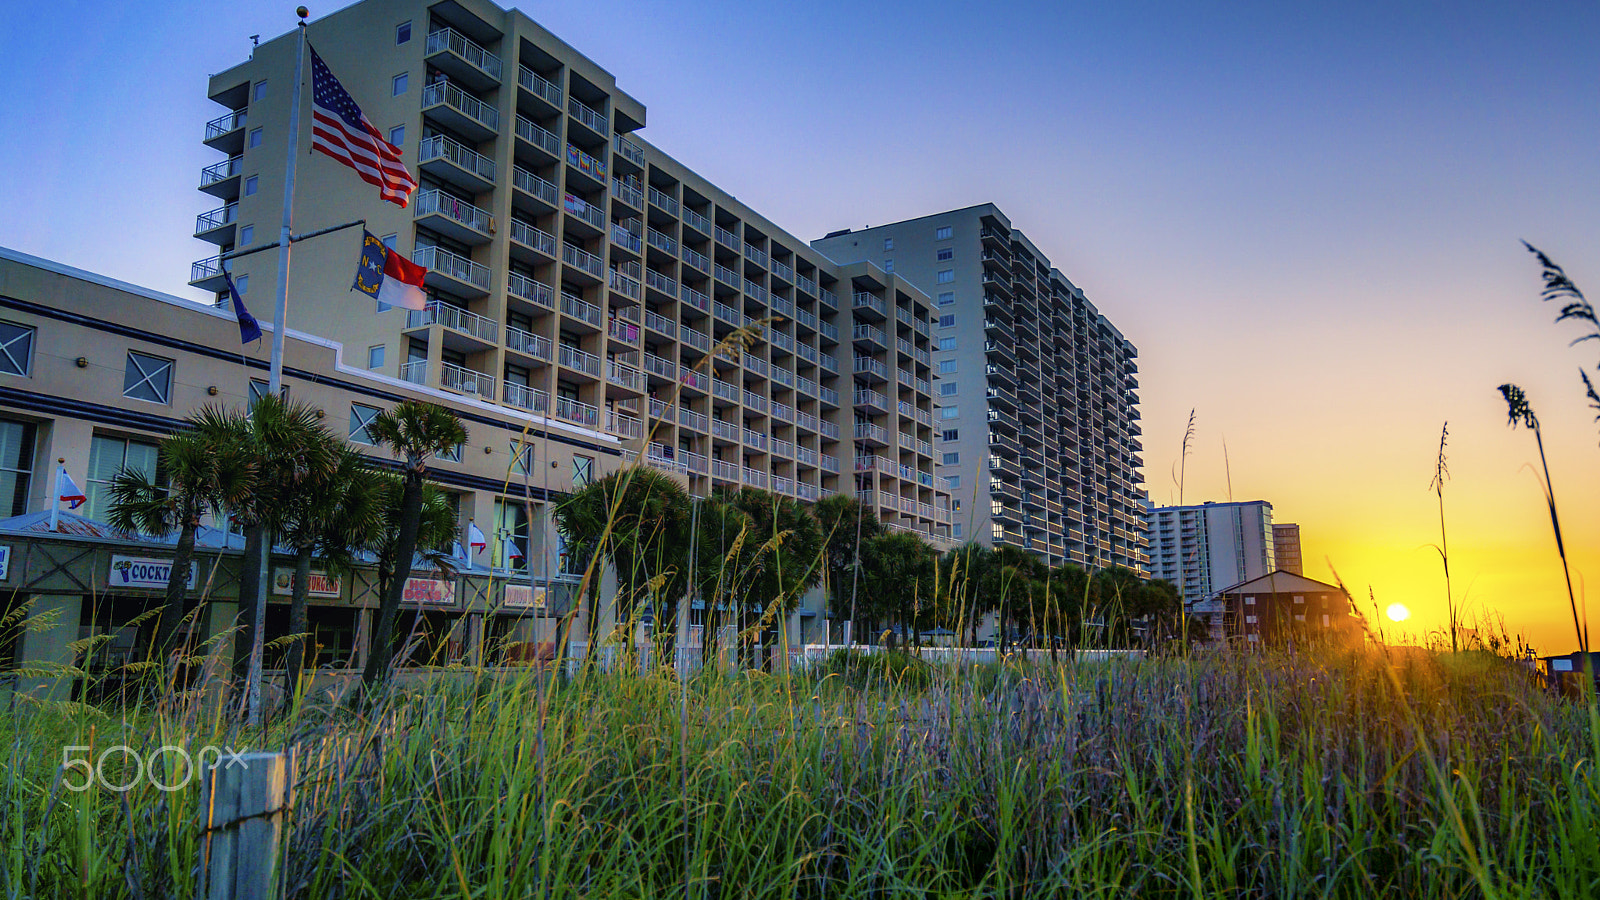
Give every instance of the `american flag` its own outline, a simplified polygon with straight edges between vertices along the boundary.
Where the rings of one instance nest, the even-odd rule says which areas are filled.
[[[400,149],[382,138],[313,48],[311,56],[313,71],[313,148],[354,169],[362,179],[380,188],[382,198],[403,207],[407,206],[410,194],[419,186],[402,161]]]

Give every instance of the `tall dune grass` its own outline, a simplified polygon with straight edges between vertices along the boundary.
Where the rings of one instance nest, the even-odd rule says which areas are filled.
[[[0,893],[8,897],[166,897],[192,894],[197,842],[197,789],[68,792],[56,776],[63,745],[189,746],[284,746],[294,751],[298,776],[286,858],[292,897],[519,897],[1262,896],[1591,896],[1600,880],[1600,792],[1594,780],[1595,744],[1586,709],[1545,695],[1517,668],[1487,654],[1409,654],[1392,661],[1377,649],[1288,656],[1196,653],[1189,658],[1046,667],[1009,664],[946,670],[906,657],[900,665],[840,665],[807,675],[624,675],[595,672],[547,681],[541,716],[537,673],[484,671],[395,692],[360,713],[310,701],[264,732],[250,733],[194,703],[112,717],[77,704],[23,705],[0,721],[12,757],[0,793]]]

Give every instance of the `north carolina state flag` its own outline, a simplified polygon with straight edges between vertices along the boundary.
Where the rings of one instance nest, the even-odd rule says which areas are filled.
[[[427,298],[423,289],[427,268],[407,259],[401,254],[385,246],[381,240],[365,230],[363,245],[353,288],[385,304],[420,311],[427,307]]]

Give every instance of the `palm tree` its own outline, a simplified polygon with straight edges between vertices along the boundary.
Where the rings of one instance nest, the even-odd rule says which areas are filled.
[[[289,635],[296,636],[287,651],[289,697],[299,683],[308,647],[303,636],[309,631],[307,597],[313,556],[320,557],[328,572],[353,572],[356,550],[375,544],[384,527],[383,476],[371,468],[359,452],[339,441],[334,451],[335,463],[331,470],[320,472],[302,482],[282,514],[281,540],[295,551],[295,565],[291,595]]]
[[[109,524],[118,529],[152,535],[178,534],[168,585],[156,625],[153,646],[155,658],[163,660],[172,649],[179,624],[188,615],[187,588],[196,537],[202,517],[247,503],[253,487],[254,463],[245,446],[247,430],[241,418],[216,407],[206,407],[184,420],[187,427],[162,441],[159,452],[159,470],[166,480],[164,485],[133,469],[123,469],[113,478],[110,488]]]
[[[897,531],[881,534],[864,543],[862,548],[863,588],[873,600],[883,618],[911,631],[919,645],[923,627],[930,622],[933,606],[936,553],[932,547],[914,534]]]
[[[812,510],[825,537],[827,582],[829,590],[830,616],[835,619],[853,619],[855,611],[851,601],[858,597],[861,587],[859,580],[860,549],[863,543],[883,533],[883,525],[872,512],[848,494],[834,494],[817,501]]]
[[[979,625],[983,617],[997,608],[998,582],[994,551],[972,541],[947,553],[944,567],[948,574],[949,581],[944,593],[953,609],[958,625],[965,623],[970,630],[970,645],[976,648]]]
[[[235,522],[242,526],[247,544],[241,571],[238,612],[242,627],[234,644],[234,674],[240,684],[248,677],[256,638],[257,604],[263,594],[261,580],[263,555],[270,556],[270,549],[281,528],[286,515],[308,483],[326,478],[337,463],[337,451],[344,443],[334,438],[320,423],[321,410],[302,402],[289,403],[273,395],[256,398],[244,423],[246,448],[252,459],[254,484],[244,501],[230,508]]]
[[[745,551],[748,555],[745,598],[739,606],[744,615],[741,630],[760,641],[760,647],[769,651],[775,630],[770,624],[797,608],[802,593],[820,583],[823,569],[823,534],[817,521],[805,505],[793,499],[754,488],[743,488],[726,496],[726,500],[749,517],[751,547]]]
[[[401,493],[398,506],[393,553],[393,572],[381,595],[379,616],[363,677],[363,685],[370,690],[387,679],[395,650],[394,634],[405,583],[411,572],[424,510],[424,488],[428,462],[435,454],[449,451],[466,441],[467,430],[453,413],[434,404],[407,399],[392,410],[378,414],[369,426],[369,432],[380,446],[387,446],[401,461]]]
[[[687,492],[677,481],[653,469],[630,467],[593,482],[572,494],[557,507],[556,516],[569,539],[577,538],[613,566],[617,581],[616,617],[619,624],[631,621],[641,601],[651,602],[658,622],[675,622],[679,600],[687,590],[692,503]],[[589,615],[590,645],[594,642],[595,616]]]

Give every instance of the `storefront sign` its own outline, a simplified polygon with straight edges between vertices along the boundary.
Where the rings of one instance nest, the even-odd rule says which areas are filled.
[[[418,578],[408,578],[405,584],[402,600],[405,603],[426,606],[441,606],[452,607],[456,605],[455,584],[453,580]]]
[[[0,580],[6,580],[9,576],[9,561],[12,549],[10,545],[0,545]]]
[[[504,589],[503,606],[510,608],[543,610],[545,606],[547,589],[545,586],[531,586],[527,584],[507,584]]]
[[[342,578],[324,573],[313,572],[309,574],[307,595],[311,597],[336,598],[341,595]],[[282,596],[292,596],[294,570],[284,567],[280,567],[275,570],[273,581],[273,593]]]
[[[144,558],[112,555],[107,586],[112,589],[122,588],[165,589],[170,579],[172,564],[171,559]],[[190,562],[187,588],[193,590],[197,580],[197,563]]]

